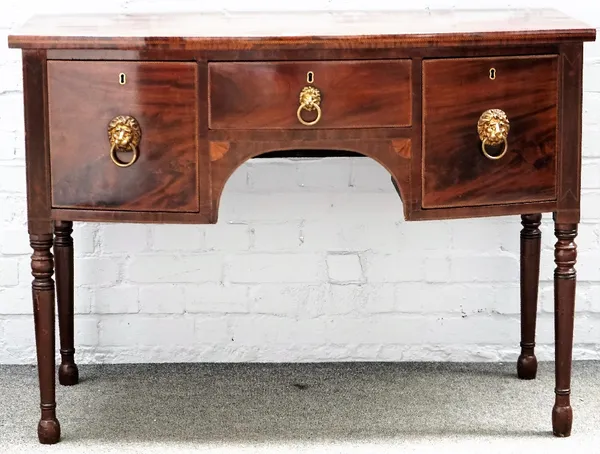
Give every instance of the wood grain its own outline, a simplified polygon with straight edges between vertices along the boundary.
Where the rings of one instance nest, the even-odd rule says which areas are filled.
[[[384,61],[266,62],[257,63],[243,62],[209,63],[209,128],[214,129],[305,129],[342,128],[395,127],[411,125],[411,64],[409,60]],[[321,91],[322,119],[313,126],[303,126],[298,119],[299,95],[302,89],[310,84]],[[314,112],[304,112],[304,117],[308,122],[317,117]],[[307,74],[311,70],[314,74],[314,84],[307,83]]]
[[[23,76],[23,94],[25,129],[25,143],[27,194],[27,209],[28,229],[29,233],[44,234],[51,234],[53,230],[53,224],[50,219],[51,201],[50,180],[50,173],[47,130],[47,64],[45,51],[24,51],[22,56]]]
[[[422,158],[423,149],[422,145],[423,139],[423,129],[422,125],[423,113],[423,56],[418,56],[412,59],[413,63],[412,88],[415,101],[412,106],[413,110],[412,116],[414,125],[411,129],[412,147],[412,158],[410,162],[410,186],[409,199],[403,199],[403,204],[408,205],[405,211],[409,214],[407,218],[410,219],[416,214],[424,211],[422,205]]]
[[[525,211],[548,213],[556,210],[556,201],[539,202],[512,204],[502,204],[443,208],[415,210],[408,213],[407,220],[412,221],[438,220],[441,219],[458,219],[475,218],[497,216],[520,215]]]
[[[47,54],[49,60],[63,60],[138,61],[143,60],[154,61],[209,61],[213,62],[236,61],[240,62],[253,61],[265,62],[272,61],[291,61],[374,60],[381,59],[385,60],[413,58],[444,58],[460,56],[464,57],[520,55],[545,55],[558,53],[560,45],[549,42],[544,44],[510,45],[495,47],[472,47],[456,46],[440,47],[436,46],[424,47],[356,48],[323,49],[303,48],[223,50],[213,50],[203,49],[189,50],[171,49],[167,52],[163,49],[144,49],[132,50],[80,48],[76,49],[48,49]]]
[[[176,212],[129,211],[107,210],[71,209],[53,209],[51,213],[51,218],[55,220],[68,219],[72,221],[85,222],[151,223],[158,224],[207,224],[212,222],[210,216],[212,210],[210,207],[198,213]]]
[[[556,141],[558,93],[558,58],[554,56],[540,57],[506,57],[436,60],[426,61],[423,65],[424,82],[423,119],[423,206],[427,208],[468,206],[556,200]],[[505,111],[510,121],[510,131],[508,137],[509,152],[501,159],[496,161],[487,159],[481,152],[481,143],[476,128],[479,117],[485,110],[493,108]],[[496,68],[496,80],[490,80],[489,69]]]
[[[9,37],[9,47],[136,49],[228,49],[351,48],[419,47],[444,46],[527,44],[551,42],[594,40],[594,29],[557,11],[549,9],[503,10],[426,10],[417,11],[344,11],[232,12],[152,14],[101,14],[46,16],[35,16]]]
[[[578,223],[580,219],[581,166],[582,154],[581,150],[582,136],[583,54],[583,44],[561,45],[560,65],[561,69],[561,111],[559,119],[560,141],[561,152],[558,164],[558,209],[555,215],[555,220],[560,223]]]
[[[53,208],[81,208],[154,211],[198,211],[196,65],[192,63],[154,62],[75,62],[49,61],[48,66],[48,82],[50,137],[50,155],[52,171]],[[109,157],[110,146],[107,134],[107,125],[116,115],[132,115],[141,125],[142,135],[139,160],[129,168],[118,168]],[[118,75],[122,72],[127,75],[127,83],[119,86]]]

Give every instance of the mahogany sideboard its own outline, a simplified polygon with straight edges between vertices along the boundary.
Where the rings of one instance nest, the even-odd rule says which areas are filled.
[[[73,15],[34,17],[9,38],[9,47],[22,49],[24,92],[28,225],[31,247],[32,287],[41,405],[38,435],[41,443],[58,443],[61,429],[55,413],[55,270],[60,339],[59,383],[72,386],[79,381],[74,355],[72,221],[167,223],[217,223],[220,196],[229,177],[246,160],[271,151],[311,150],[355,152],[373,159],[388,170],[399,195],[398,207],[409,221],[521,214],[521,349],[516,371],[520,379],[534,379],[538,368],[534,349],[540,254],[540,221],[543,212],[552,212],[555,225],[555,344],[556,380],[552,425],[555,436],[570,436],[572,421],[570,391],[576,276],[576,238],[580,212],[580,191],[583,42],[595,40],[595,30],[556,11],[535,10],[473,11],[232,13]]]

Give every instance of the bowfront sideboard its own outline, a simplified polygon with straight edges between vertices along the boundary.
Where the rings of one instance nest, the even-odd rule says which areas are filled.
[[[553,212],[555,224],[555,307],[556,383],[552,422],[554,435],[567,437],[571,431],[570,384],[576,278],[576,238],[580,212],[580,190],[583,42],[595,40],[595,30],[554,10],[503,11],[327,12],[70,15],[34,17],[8,38],[10,47],[22,49],[24,92],[28,222],[32,254],[33,299],[41,404],[38,433],[41,443],[57,443],[61,429],[55,413],[55,295],[57,300],[60,334],[59,383],[72,386],[78,382],[78,369],[74,360],[73,261],[72,222],[77,221],[165,223],[216,223],[222,190],[231,174],[246,160],[270,152],[310,150],[325,157],[332,152],[354,152],[371,158],[387,169],[399,195],[398,207],[409,221],[521,214],[521,351],[517,363],[518,378],[534,379],[537,368],[534,346],[540,253],[541,213]]]

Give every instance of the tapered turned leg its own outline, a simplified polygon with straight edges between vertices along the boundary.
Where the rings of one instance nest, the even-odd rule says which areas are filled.
[[[33,252],[31,259],[31,264],[33,279],[32,288],[34,319],[40,392],[41,410],[41,419],[38,425],[38,433],[39,441],[44,444],[50,444],[57,443],[60,438],[60,426],[55,413],[55,314],[54,307],[55,301],[54,282],[52,278],[54,268],[53,257],[50,250],[53,242],[52,233],[46,234],[30,234],[30,242]]]
[[[537,360],[534,352],[539,276],[541,240],[541,232],[539,228],[541,221],[541,214],[528,214],[521,216],[523,229],[521,230],[520,263],[521,276],[520,280],[521,296],[521,353],[517,362],[517,374],[520,379],[535,379],[537,371]]]
[[[576,276],[575,266],[577,253],[576,245],[574,241],[577,235],[577,224],[555,224],[555,234],[558,240],[555,246],[555,259],[556,267],[554,277],[555,320],[555,372],[556,376],[555,399],[552,415],[553,434],[560,437],[568,437],[571,431],[572,421],[572,409],[570,403],[570,389],[572,356]]]
[[[55,256],[57,300],[59,323],[61,364],[58,371],[59,383],[66,386],[75,385],[79,380],[79,374],[77,366],[74,361],[75,350],[74,345],[74,292],[73,269],[73,256],[72,221],[55,221],[54,252]]]

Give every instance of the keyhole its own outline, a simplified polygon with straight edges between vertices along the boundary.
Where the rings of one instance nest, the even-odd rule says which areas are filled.
[[[489,71],[489,77],[491,80],[495,80],[496,76],[496,70],[495,68],[491,68]]]
[[[126,83],[126,77],[125,73],[120,73],[119,76],[119,84],[121,85],[125,85]]]
[[[311,71],[310,70],[307,74],[307,81],[310,85],[311,84],[314,82],[314,73]]]

